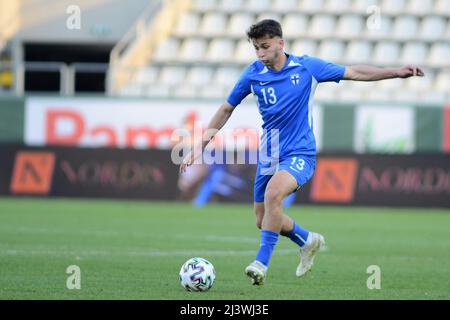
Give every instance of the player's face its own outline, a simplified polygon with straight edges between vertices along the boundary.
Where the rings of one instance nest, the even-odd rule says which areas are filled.
[[[267,36],[262,38],[256,39],[251,39],[253,45],[255,49],[256,54],[259,60],[265,65],[269,67],[273,67],[280,58],[281,55],[284,54],[284,40],[278,37],[271,38]]]

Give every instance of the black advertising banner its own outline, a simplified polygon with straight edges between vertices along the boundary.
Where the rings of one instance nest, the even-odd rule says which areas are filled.
[[[0,194],[19,195],[38,195],[47,196],[119,198],[152,199],[171,200],[176,193],[176,187],[178,175],[176,166],[172,164],[169,152],[163,150],[99,149],[88,148],[84,149],[76,148],[37,148],[6,146],[0,148],[1,159],[0,164],[2,169],[0,173]]]
[[[171,150],[106,149],[56,147],[46,148],[0,145],[0,195],[23,195],[108,198],[191,201],[198,206],[213,202],[253,202],[253,184],[256,167],[254,164],[216,164],[191,166],[187,175],[179,177],[178,166],[171,161]],[[450,154],[379,155],[331,154],[318,154],[315,172],[311,180],[295,194],[287,199],[286,206],[295,203],[384,206],[450,207]]]
[[[441,154],[389,155],[340,155],[320,154],[318,158],[316,169],[311,183],[311,190],[308,197],[301,197],[299,202],[319,203],[386,206],[450,207],[450,155]]]

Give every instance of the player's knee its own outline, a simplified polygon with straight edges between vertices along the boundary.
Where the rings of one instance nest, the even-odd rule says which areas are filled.
[[[265,202],[270,205],[280,205],[282,202],[283,198],[283,194],[278,190],[274,188],[269,188],[266,190],[265,197]]]

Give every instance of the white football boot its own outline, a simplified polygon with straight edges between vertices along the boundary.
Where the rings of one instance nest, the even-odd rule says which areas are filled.
[[[252,280],[252,284],[255,285],[263,285],[266,276],[267,268],[266,266],[265,266],[260,262],[256,260],[255,261],[250,264],[250,265],[246,267],[245,272],[246,275]]]
[[[308,236],[312,238],[300,249],[300,257],[301,259],[296,271],[296,276],[301,277],[305,275],[312,268],[314,260],[316,254],[321,248],[325,246],[325,241],[323,236],[317,233],[310,232],[312,233]]]

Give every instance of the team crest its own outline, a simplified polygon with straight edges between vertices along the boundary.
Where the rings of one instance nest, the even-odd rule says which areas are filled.
[[[293,85],[298,85],[300,80],[299,74],[297,72],[296,74],[292,74],[290,77],[291,81]]]

